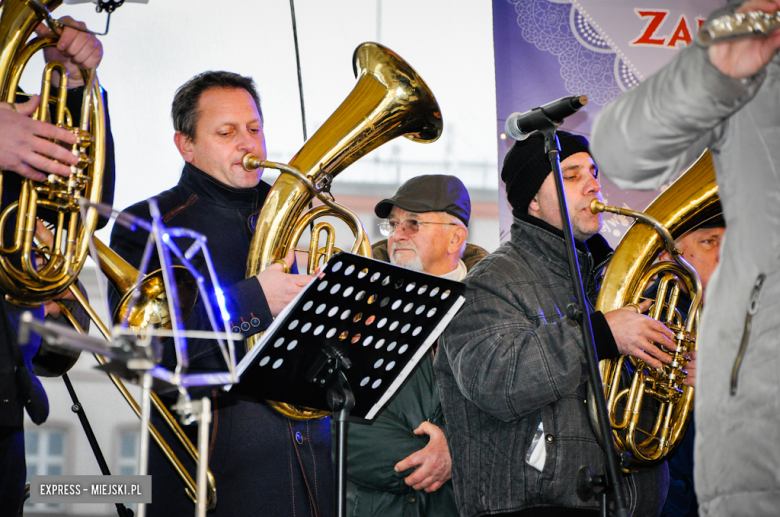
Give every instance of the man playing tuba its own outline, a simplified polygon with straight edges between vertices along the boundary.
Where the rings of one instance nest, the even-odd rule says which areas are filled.
[[[206,236],[216,272],[219,277],[231,323],[247,336],[263,331],[312,277],[284,274],[279,264],[270,267],[255,277],[244,278],[254,225],[271,186],[261,181],[262,168],[247,172],[241,163],[244,155],[251,152],[264,161],[266,153],[261,106],[253,79],[228,72],[206,72],[192,78],[177,90],[172,107],[174,142],[185,162],[178,184],[155,197],[166,225],[189,228]],[[329,419],[298,421],[287,419],[260,400],[215,389],[212,394],[213,419],[210,440],[209,463],[219,491],[215,515],[332,515],[334,506]],[[152,476],[154,499],[148,510],[150,516],[186,515],[194,510],[182,484],[157,447],[151,447],[149,469]],[[224,371],[226,367],[215,341],[190,339],[188,345],[190,372]],[[135,267],[140,265],[148,233],[141,230],[134,232],[115,224],[110,246]],[[188,329],[211,329],[201,299],[184,325]],[[172,370],[177,365],[172,341],[164,343],[162,365]],[[148,204],[144,200],[124,212],[151,221]],[[179,456],[183,451],[155,416],[152,420]],[[208,266],[202,261],[193,263],[206,278]],[[162,395],[163,401],[170,407],[176,400]],[[185,428],[194,442],[195,429]],[[216,296],[212,290],[199,296]],[[160,268],[155,259],[149,268]],[[293,261],[291,253],[286,259],[289,266]]]
[[[582,332],[578,324],[565,316],[573,294],[555,184],[540,133],[515,143],[505,158],[502,175],[514,216],[510,240],[474,267],[465,279],[467,302],[443,334],[435,365],[453,458],[452,477],[461,516],[472,516],[497,513],[508,516],[598,516],[598,501],[581,502],[576,491],[577,472],[585,464],[597,469],[604,464],[604,453],[589,424],[587,401],[587,371]],[[613,251],[599,234],[602,218],[588,209],[592,200],[601,198],[598,174],[585,138],[559,130],[561,170],[583,281],[591,303],[595,300],[602,272]],[[672,359],[652,343],[674,350],[673,333],[662,324],[627,307],[606,313],[594,312],[591,317],[596,347],[600,360],[631,354],[656,368]],[[669,483],[666,463],[627,477],[626,485],[633,516],[659,515]]]
[[[20,347],[17,341],[19,318],[23,309],[6,301],[0,291],[0,400],[0,513],[16,515],[23,499],[26,470],[23,423],[25,407],[33,423],[42,424],[48,416],[48,399],[41,383],[33,373],[32,361],[40,346],[40,337],[33,336],[27,345]],[[0,167],[2,171],[2,209],[18,200],[22,179],[44,180],[46,173],[68,176],[78,160],[69,150],[53,141],[58,141],[69,146],[76,142],[76,136],[71,132],[48,123],[30,119],[41,101],[37,95],[26,101],[19,94],[15,103],[0,102]],[[65,26],[59,36],[56,47],[47,48],[44,52],[46,62],[56,61],[62,63],[69,73],[68,90],[68,107],[77,124],[82,100],[83,82],[80,69],[96,68],[102,59],[102,44],[94,35]],[[112,140],[108,129],[106,164],[103,187],[103,201],[109,203],[113,200],[114,173]],[[84,29],[85,25],[65,16],[61,21]],[[40,36],[49,35],[49,29],[41,23],[35,30]],[[43,319],[44,308],[32,309],[38,319]],[[14,221],[5,225],[8,230],[15,226]],[[5,244],[11,240],[7,234],[3,236]]]

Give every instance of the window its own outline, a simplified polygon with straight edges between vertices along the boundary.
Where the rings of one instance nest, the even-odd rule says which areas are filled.
[[[139,432],[137,429],[129,429],[120,431],[117,465],[116,472],[111,472],[118,475],[136,475],[137,473],[140,443]],[[133,503],[131,504],[126,504],[127,508],[136,511],[137,504]]]
[[[119,455],[117,465],[117,470],[116,474],[121,475],[133,475],[137,474],[139,447],[139,434],[138,430],[124,430],[120,432],[119,449]]]
[[[25,432],[25,446],[27,469],[27,482],[32,475],[59,475],[64,474],[66,433],[62,430],[52,429],[38,429]],[[25,511],[46,512],[56,512],[63,510],[63,505],[58,503],[32,504],[28,500],[25,505]]]

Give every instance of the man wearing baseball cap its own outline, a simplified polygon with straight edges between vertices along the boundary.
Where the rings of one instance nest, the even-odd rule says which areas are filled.
[[[515,143],[505,158],[502,175],[514,217],[510,240],[474,267],[466,279],[466,303],[441,336],[435,367],[452,455],[453,483],[461,517],[498,514],[505,516],[598,516],[599,500],[581,501],[577,494],[577,473],[583,465],[601,471],[605,455],[590,425],[587,400],[587,371],[583,336],[579,324],[565,315],[574,297],[554,180],[541,133]],[[591,304],[595,301],[601,273],[613,251],[599,234],[602,217],[589,211],[591,200],[602,200],[597,170],[584,137],[559,131],[561,170],[583,281]],[[672,359],[650,342],[674,349],[671,330],[629,307],[603,314],[594,311],[591,318],[599,359],[617,358],[620,354],[637,356],[654,368]],[[668,468],[664,465],[624,477],[631,515],[651,516],[660,513],[668,487]]]
[[[405,516],[409,515],[444,516],[457,515],[450,473],[451,462],[438,391],[433,373],[431,356],[421,362],[409,380],[371,426],[350,423],[348,457],[348,514],[358,516]],[[466,243],[471,207],[469,195],[463,183],[456,177],[444,175],[426,175],[414,178],[403,184],[393,196],[378,203],[375,208],[376,215],[382,219],[380,230],[388,239],[373,245],[374,258],[403,267],[454,280],[462,280],[469,269],[488,253],[482,248]]]

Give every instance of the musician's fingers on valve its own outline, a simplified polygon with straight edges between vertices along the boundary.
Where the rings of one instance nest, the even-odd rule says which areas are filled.
[[[61,128],[29,118],[39,104],[39,96],[33,96],[28,102],[14,104],[15,112],[9,103],[0,103],[0,169],[15,172],[26,178],[41,181],[45,179],[45,172],[66,176],[70,175],[70,168],[67,164],[76,164],[78,160],[67,149],[47,139],[58,140],[68,144],[76,143],[76,136]]]
[[[691,351],[686,354],[690,357],[690,361],[685,365],[685,371],[687,375],[684,381],[684,384],[695,388],[696,372],[696,351]]]
[[[674,334],[662,323],[647,316],[638,313],[635,307],[627,306],[604,314],[614,338],[619,352],[623,355],[628,355],[644,361],[651,367],[660,368],[662,363],[671,363],[671,356],[656,346],[656,344],[673,351],[677,348],[674,342]],[[640,309],[647,310],[649,306],[646,301],[638,304]]]
[[[279,263],[274,263],[256,276],[264,292],[270,294],[266,298],[271,314],[275,317],[295,298],[305,285],[309,283],[314,276],[308,275],[293,275],[285,273],[285,266]],[[290,250],[283,260],[287,266],[287,270],[292,267],[294,260],[294,250]]]

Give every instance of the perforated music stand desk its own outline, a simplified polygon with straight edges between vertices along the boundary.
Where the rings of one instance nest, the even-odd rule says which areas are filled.
[[[425,274],[349,253],[340,253],[333,256],[320,273],[276,319],[259,342],[238,365],[240,383],[234,388],[261,398],[330,411],[327,396],[337,378],[335,358],[346,357],[352,366],[342,370],[355,397],[355,405],[350,414],[351,420],[372,421],[398,390],[464,302],[462,283]]]

